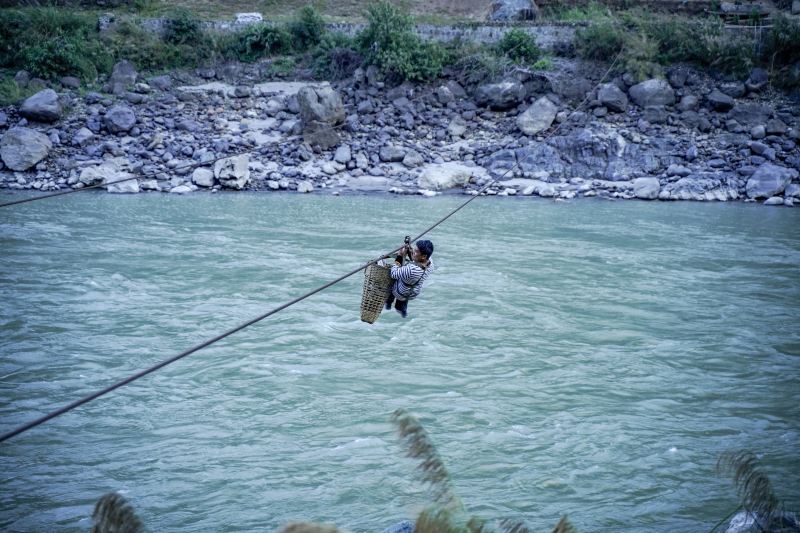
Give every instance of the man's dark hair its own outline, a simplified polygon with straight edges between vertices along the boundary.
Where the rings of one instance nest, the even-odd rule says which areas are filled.
[[[419,251],[423,254],[429,258],[432,256],[434,249],[434,244],[429,240],[420,240],[416,241],[416,245]]]

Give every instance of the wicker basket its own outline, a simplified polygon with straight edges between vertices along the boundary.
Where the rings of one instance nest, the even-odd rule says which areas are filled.
[[[372,324],[378,319],[388,297],[394,280],[390,276],[391,267],[387,265],[377,264],[369,264],[365,270],[365,278],[363,288],[361,306],[361,320],[368,323]]]

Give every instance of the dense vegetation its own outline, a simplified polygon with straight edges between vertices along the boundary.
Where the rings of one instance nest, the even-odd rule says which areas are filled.
[[[123,17],[106,30],[98,30],[96,16],[83,11],[52,8],[0,9],[0,67],[12,74],[21,68],[40,78],[54,80],[64,76],[76,76],[89,84],[109,73],[115,61],[130,59],[138,68],[150,72],[181,67],[192,67],[224,60],[251,62],[268,59],[274,64],[273,74],[287,73],[298,67],[314,70],[319,77],[342,78],[350,75],[359,66],[375,65],[391,82],[404,80],[425,81],[439,76],[447,64],[456,73],[489,76],[516,64],[543,69],[550,64],[530,34],[521,29],[511,29],[497,45],[485,46],[459,42],[446,45],[421,40],[413,31],[413,17],[387,1],[371,3],[364,14],[368,25],[354,38],[327,31],[322,16],[310,6],[301,9],[293,19],[283,23],[257,23],[235,33],[212,33],[185,8],[171,11],[162,34],[144,30],[134,16]],[[608,61],[617,57],[616,70],[640,78],[662,75],[663,66],[676,62],[685,62],[739,77],[745,76],[754,65],[770,69],[777,84],[790,89],[800,87],[800,22],[781,15],[775,19],[774,26],[758,48],[747,35],[737,39],[725,32],[720,19],[651,13],[636,9],[613,12],[597,3],[550,15],[561,20],[584,21],[577,33],[574,52],[581,57]],[[6,101],[25,95],[7,76],[0,83],[0,92]]]

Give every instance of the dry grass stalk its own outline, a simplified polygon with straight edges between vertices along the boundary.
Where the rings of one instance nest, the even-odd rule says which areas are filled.
[[[552,531],[552,533],[578,533],[577,529],[571,524],[565,514],[560,520]]]
[[[736,487],[742,506],[750,512],[762,516],[768,525],[774,514],[778,509],[780,502],[773,492],[769,478],[758,469],[758,461],[755,455],[749,451],[722,453],[717,463],[717,472],[733,474],[733,482]]]
[[[117,493],[108,493],[99,499],[95,506],[92,516],[94,523],[90,533],[141,533],[143,530],[143,525],[132,508],[128,503],[123,496]]]
[[[403,409],[398,409],[392,415],[391,420],[397,427],[401,440],[406,445],[408,457],[420,460],[419,468],[422,472],[422,480],[429,484],[433,494],[433,501],[447,510],[464,512],[463,504],[453,489],[450,476],[444,464],[427,432],[415,417]]]

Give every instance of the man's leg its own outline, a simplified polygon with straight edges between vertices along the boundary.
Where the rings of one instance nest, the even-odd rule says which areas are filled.
[[[395,304],[395,309],[400,313],[403,318],[405,318],[407,314],[407,310],[408,300],[397,300]]]
[[[392,292],[390,292],[385,304],[385,308],[386,310],[390,310],[393,302],[394,300],[394,296]]]

